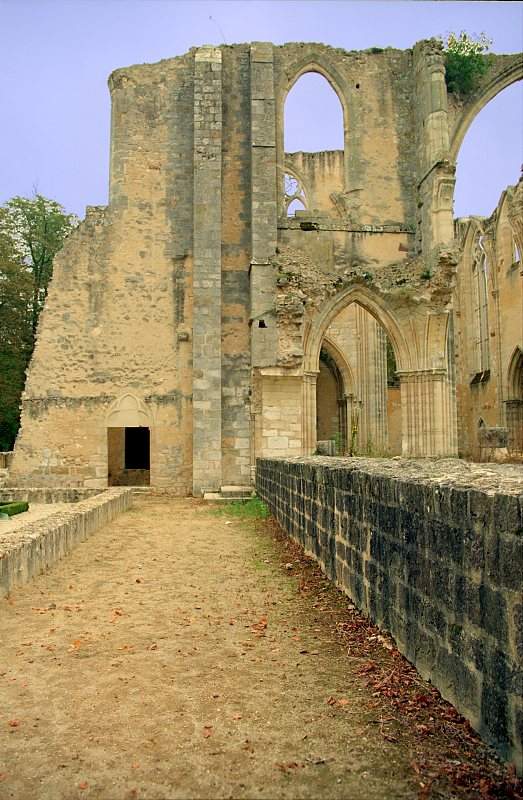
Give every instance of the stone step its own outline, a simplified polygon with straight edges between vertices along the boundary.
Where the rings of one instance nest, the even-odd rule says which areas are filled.
[[[229,485],[227,486],[222,486],[220,492],[204,492],[202,499],[213,502],[230,502],[236,500],[241,500],[245,501],[250,499],[254,494],[254,490],[252,486],[237,486]]]
[[[220,494],[225,498],[244,499],[248,499],[253,496],[254,490],[252,486],[238,485],[226,485],[221,487]]]

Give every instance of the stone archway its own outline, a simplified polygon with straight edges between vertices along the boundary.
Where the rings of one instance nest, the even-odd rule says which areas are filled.
[[[516,82],[523,79],[523,64],[520,57],[516,56],[497,72],[486,83],[470,100],[459,117],[451,135],[449,153],[450,160],[455,163],[462,143],[469,128],[476,117],[487,104],[498,94],[506,88]]]
[[[309,324],[304,340],[303,407],[302,437],[304,455],[311,455],[316,447],[316,386],[321,348],[329,326],[338,313],[355,302],[368,312],[384,330],[393,348],[400,384],[401,420],[401,451],[403,456],[421,456],[454,455],[456,448],[452,409],[452,401],[446,357],[448,315],[418,310],[417,315],[404,312],[400,320],[382,298],[364,287],[359,286],[350,288],[332,298]]]
[[[515,348],[511,360],[508,373],[508,399],[505,403],[506,416],[506,420],[508,431],[508,448],[511,455],[519,458],[523,458],[523,351],[519,346]]]
[[[330,442],[332,446],[327,448],[331,454],[341,455],[345,453],[350,445],[350,431],[352,404],[354,396],[354,378],[349,364],[336,344],[325,337],[320,351],[319,368],[316,388],[317,396],[316,406],[317,432],[318,442]]]

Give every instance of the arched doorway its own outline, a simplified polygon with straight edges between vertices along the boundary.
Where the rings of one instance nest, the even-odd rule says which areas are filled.
[[[375,409],[380,402],[382,413],[370,414],[371,433],[370,441],[374,455],[391,453],[388,436],[384,439],[383,431],[389,423],[386,408],[386,388],[379,392],[375,392],[376,382],[383,387],[388,387],[387,364],[387,338],[395,356],[390,369],[395,376],[396,390],[399,378],[400,407],[397,411],[398,425],[401,409],[401,435],[401,455],[417,457],[455,455],[456,444],[448,368],[445,357],[448,325],[448,313],[426,315],[424,308],[412,309],[412,314],[396,317],[395,307],[379,294],[360,284],[350,287],[325,302],[306,328],[304,339],[304,365],[302,389],[302,446],[304,454],[309,455],[316,451],[316,428],[317,377],[319,372],[320,352],[326,336],[332,341],[332,324],[341,320],[340,313],[355,304],[360,313],[366,311],[375,327],[363,325],[382,346],[374,348],[365,346],[366,359],[361,359],[362,366],[361,373],[363,390],[374,394]],[[368,453],[369,433],[358,425],[358,437]],[[373,368],[375,379],[371,378]]]
[[[508,448],[510,456],[518,460],[523,460],[523,352],[518,346],[514,352],[510,366],[508,380],[509,399],[505,402],[506,408],[506,417],[508,432]]]
[[[317,438],[320,450],[325,449],[325,439],[332,441],[334,454],[341,453],[384,456],[401,454],[401,396],[394,349],[382,325],[360,303],[354,302],[343,308],[334,317],[327,328],[320,350],[316,395]],[[344,372],[350,376],[350,386],[346,386],[339,364],[346,364]]]
[[[126,394],[113,404],[107,416],[107,446],[108,486],[137,486],[150,485],[151,451],[151,427],[149,413],[140,400],[131,394]]]
[[[348,431],[347,403],[352,397],[350,385],[346,385],[348,379],[344,380],[343,371],[347,377],[348,369],[346,365],[344,370],[340,363],[341,359],[339,351],[328,341],[324,341],[320,351],[319,368],[316,387],[317,396],[316,405],[316,424],[317,448],[318,452],[333,455],[344,455],[350,446]]]

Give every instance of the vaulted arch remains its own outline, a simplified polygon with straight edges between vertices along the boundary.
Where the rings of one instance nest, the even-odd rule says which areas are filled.
[[[452,412],[452,391],[447,361],[448,313],[427,315],[423,310],[403,312],[400,319],[382,298],[365,287],[358,286],[347,289],[329,300],[310,322],[304,338],[304,448],[306,453],[313,452],[316,443],[315,416],[315,383],[319,368],[321,350],[325,337],[339,345],[344,352],[353,348],[356,354],[348,357],[352,367],[356,358],[360,363],[360,378],[347,418],[352,419],[357,428],[357,443],[360,451],[372,454],[390,454],[401,453],[406,456],[447,455],[454,453],[456,445],[455,422]]]
[[[523,93],[522,68],[513,68],[503,80],[497,78],[470,106],[460,117],[451,141],[450,152],[452,161],[456,163],[456,181],[454,195],[454,212],[457,217],[473,215],[490,216],[496,207],[501,193],[507,185],[517,183],[521,165],[521,137],[523,129]]]
[[[473,121],[486,105],[503,90],[515,83],[523,80],[523,62],[520,55],[516,55],[507,61],[506,65],[494,73],[490,79],[481,87],[465,106],[462,112],[457,118],[450,140],[450,158],[455,161],[466,134]]]

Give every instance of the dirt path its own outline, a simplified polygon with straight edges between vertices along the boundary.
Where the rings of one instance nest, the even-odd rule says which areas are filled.
[[[407,749],[380,736],[377,712],[369,709],[369,691],[350,672],[343,648],[303,610],[291,570],[282,573],[275,543],[244,523],[213,515],[208,508],[189,500],[137,499],[135,507],[95,535],[49,573],[0,602],[0,798],[108,798],[344,798],[368,800],[418,797],[418,788]]]

